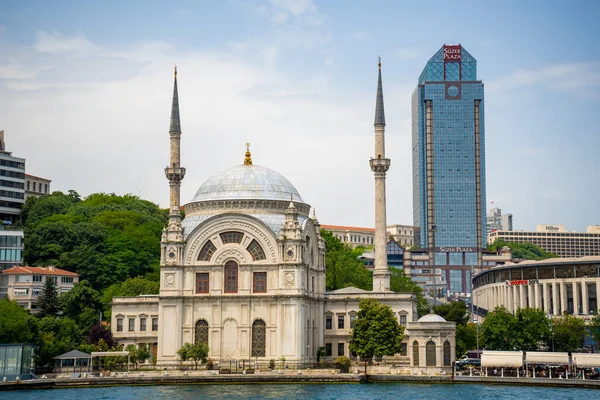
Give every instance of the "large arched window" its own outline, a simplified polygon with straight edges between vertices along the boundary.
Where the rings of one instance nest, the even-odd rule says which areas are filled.
[[[243,235],[243,232],[229,231],[220,234],[221,239],[223,244],[234,243],[241,243]]]
[[[234,261],[228,261],[225,265],[224,271],[225,273],[225,284],[224,293],[238,293],[238,264]]]
[[[252,357],[265,357],[266,353],[266,325],[264,321],[260,319],[253,322],[252,329]]]
[[[248,244],[247,250],[251,255],[254,261],[263,260],[267,259],[266,258],[264,251],[258,242],[254,239],[253,239],[249,245]]]
[[[450,366],[451,364],[451,346],[449,342],[450,341],[445,341],[443,347],[443,365],[446,366]]]
[[[426,366],[436,366],[436,343],[430,340],[426,344]]]
[[[198,257],[198,261],[209,261],[216,250],[216,248],[213,243],[209,240],[208,240],[201,250]]]
[[[198,320],[195,325],[195,342],[198,343],[204,343],[208,345],[208,322],[205,320]]]
[[[418,366],[420,365],[419,354],[419,345],[417,341],[414,341],[413,344],[413,364],[414,366]]]

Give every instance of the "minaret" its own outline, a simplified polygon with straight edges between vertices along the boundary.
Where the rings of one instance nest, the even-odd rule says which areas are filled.
[[[371,158],[370,163],[371,170],[374,171],[375,183],[375,260],[373,274],[373,292],[385,292],[390,290],[390,275],[387,260],[387,242],[386,219],[386,173],[390,166],[390,159],[385,157],[385,121],[381,69],[381,58],[379,58],[378,67],[378,83],[376,99],[376,106],[374,123],[375,137],[375,158]]]
[[[181,130],[178,99],[177,76],[177,68],[175,65],[174,74],[174,85],[170,125],[169,133],[170,137],[170,159],[169,166],[165,168],[165,174],[169,182],[170,189],[169,220],[165,236],[163,233],[163,238],[166,236],[166,240],[163,239],[163,249],[165,252],[163,255],[163,261],[168,264],[176,264],[180,265],[182,260],[182,254],[183,232],[181,224],[180,209],[180,190],[181,182],[185,175],[186,170],[180,166],[180,148]]]

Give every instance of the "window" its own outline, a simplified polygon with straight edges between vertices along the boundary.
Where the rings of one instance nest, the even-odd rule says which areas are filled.
[[[405,343],[401,343],[401,347],[400,354],[402,356],[407,356],[407,344]]]
[[[400,324],[402,327],[406,327],[407,321],[407,316],[403,314],[401,315],[400,316]]]
[[[14,295],[17,296],[27,296],[29,293],[29,289],[14,289]]]
[[[158,331],[158,319],[157,317],[153,317],[152,320],[152,331]]]
[[[451,356],[451,347],[449,341],[445,341],[443,347],[443,365],[446,366],[450,366],[451,364],[451,360],[450,362]]]
[[[30,188],[30,183],[32,182],[28,181],[27,182],[27,189],[29,192]]]
[[[140,318],[140,331],[146,331],[146,323],[147,319],[145,318]]]
[[[44,193],[48,193],[48,185],[46,184],[44,184]]]
[[[343,356],[344,354],[345,343],[341,342],[339,342],[338,345],[338,356]]]
[[[33,282],[42,282],[42,276],[38,275],[34,275],[33,278]]]
[[[344,317],[343,315],[339,315],[338,318],[338,329],[344,329]]]
[[[350,329],[352,329],[354,328],[354,324],[357,318],[357,314],[350,314]]]
[[[209,293],[209,273],[197,273],[196,276],[196,293]]]
[[[430,340],[426,344],[426,366],[436,366],[436,347],[435,342],[434,342]]]
[[[128,321],[128,329],[131,333],[132,332],[135,330],[135,318],[129,318]]]
[[[266,325],[264,321],[259,319],[254,322],[252,326],[252,357],[265,357],[266,353]]]
[[[326,343],[325,346],[325,356],[332,356],[332,344],[330,343]]]
[[[414,341],[413,344],[413,366],[420,366],[419,353],[419,345],[417,341]]]
[[[325,330],[326,329],[332,329],[332,316],[326,316]]]
[[[206,320],[200,319],[202,320],[197,321],[195,325],[195,342],[198,343],[204,343],[208,345],[208,330],[209,328],[208,323]]]
[[[267,259],[263,249],[262,248],[254,238],[251,243],[248,245],[247,250],[251,255],[254,261],[263,260]]]
[[[33,189],[32,189],[35,193],[36,189],[36,182],[31,182],[34,184],[32,185]]]
[[[74,280],[74,278],[72,277],[61,277],[61,283],[66,284],[72,284]]]
[[[123,330],[123,320],[122,318],[118,318],[117,321],[117,332],[122,332]]]
[[[267,289],[266,287],[267,273],[265,272],[254,272],[253,275],[253,292],[256,293],[266,293]]]
[[[315,288],[315,278],[314,275],[311,279],[311,285],[312,293],[314,296]]]
[[[243,233],[239,232],[232,231],[228,232],[225,232],[220,234],[221,239],[223,244],[234,243],[241,243],[243,235]]]
[[[213,243],[209,240],[208,240],[202,248],[200,252],[198,257],[198,261],[209,261],[216,250],[216,248]]]
[[[225,293],[238,293],[238,266],[236,262],[232,261],[228,261],[225,265]]]

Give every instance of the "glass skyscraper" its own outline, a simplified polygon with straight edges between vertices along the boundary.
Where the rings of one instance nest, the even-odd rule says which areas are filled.
[[[470,277],[472,268],[479,268],[482,264],[482,251],[486,243],[484,91],[483,82],[477,79],[477,61],[460,45],[445,45],[427,62],[412,97],[413,217],[415,227],[420,227],[421,246],[430,252],[430,264],[435,261],[435,272],[431,270],[433,288],[438,293],[470,293]]]

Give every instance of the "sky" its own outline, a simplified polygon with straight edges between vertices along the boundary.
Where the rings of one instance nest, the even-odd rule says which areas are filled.
[[[76,190],[83,196],[98,192],[131,193],[168,207],[168,183],[163,173],[169,157],[169,124],[173,79],[173,64],[177,64],[182,130],[182,165],[188,169],[182,185],[182,203],[187,203],[206,179],[221,170],[243,162],[246,142],[250,142],[253,162],[281,173],[297,188],[306,203],[313,205],[322,224],[374,227],[374,179],[368,163],[374,152],[373,122],[377,77],[377,57],[381,55],[386,118],[386,152],[392,163],[387,176],[387,224],[412,224],[411,94],[427,61],[442,45],[459,43],[478,60],[478,76],[485,84],[486,166],[488,208],[495,206],[513,215],[515,229],[533,230],[537,224],[564,224],[568,230],[582,231],[589,225],[600,224],[600,23],[600,2],[579,0],[477,1],[240,0],[118,1],[0,1],[0,130],[5,130],[6,149],[26,160],[26,173],[52,179],[52,190]]]

